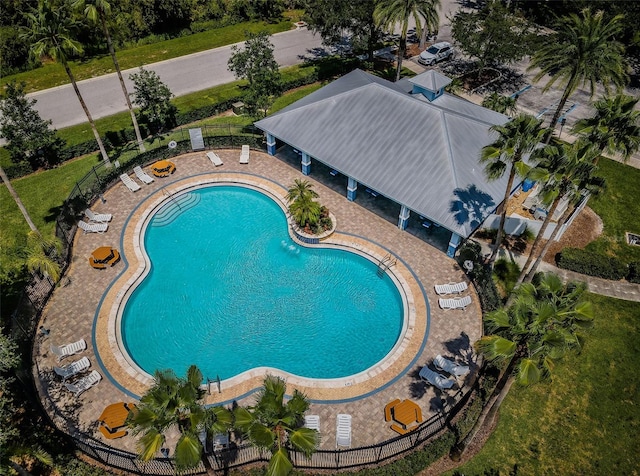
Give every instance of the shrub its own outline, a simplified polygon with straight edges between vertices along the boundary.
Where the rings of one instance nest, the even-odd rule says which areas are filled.
[[[515,286],[521,270],[518,264],[510,259],[502,258],[495,261],[493,271],[495,278],[504,291],[505,295],[509,295]]]
[[[556,262],[559,267],[579,273],[611,280],[617,280],[621,279],[627,275],[628,267],[618,259],[614,257],[610,257],[584,250],[575,248],[564,248]]]
[[[640,261],[636,261],[629,263],[629,271],[627,276],[627,280],[632,283],[640,283]]]

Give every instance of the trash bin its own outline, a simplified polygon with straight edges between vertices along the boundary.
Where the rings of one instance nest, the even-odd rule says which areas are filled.
[[[522,184],[522,190],[523,192],[527,192],[534,186],[535,182],[529,179],[525,179],[523,183]]]

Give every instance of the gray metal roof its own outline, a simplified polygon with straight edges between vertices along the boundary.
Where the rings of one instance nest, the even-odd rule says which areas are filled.
[[[478,160],[481,148],[493,140],[489,130],[490,125],[508,122],[507,117],[463,100],[444,96],[432,103],[407,94],[390,82],[356,70],[271,116],[256,122],[256,126],[366,186],[465,237],[470,235],[503,198],[507,177],[488,183]]]
[[[431,91],[436,92],[450,84],[452,81],[450,78],[434,70],[429,70],[412,78],[408,79],[409,82],[423,88]]]

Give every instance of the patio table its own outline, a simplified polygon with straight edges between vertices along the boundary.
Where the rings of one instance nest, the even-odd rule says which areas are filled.
[[[151,167],[152,173],[158,177],[166,177],[170,175],[175,172],[176,168],[174,163],[170,161],[166,160],[161,160],[154,163]]]

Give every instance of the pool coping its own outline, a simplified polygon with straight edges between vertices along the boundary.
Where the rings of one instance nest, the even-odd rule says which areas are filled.
[[[125,268],[111,283],[102,298],[94,319],[93,338],[97,356],[101,366],[112,382],[126,393],[138,399],[153,383],[153,377],[139,369],[121,349],[121,337],[118,323],[125,299],[148,272],[150,262],[140,244],[144,236],[144,230],[150,217],[170,200],[169,195],[180,194],[198,188],[219,185],[233,185],[256,189],[273,199],[284,211],[287,217],[289,235],[301,245],[339,248],[354,252],[375,262],[383,259],[391,251],[367,239],[338,231],[326,238],[318,246],[300,242],[292,231],[286,207],[286,188],[271,180],[255,174],[236,172],[210,172],[183,178],[170,183],[141,200],[128,217],[121,236],[121,246]],[[396,264],[387,270],[387,274],[393,279],[401,294],[405,311],[402,337],[384,359],[361,373],[340,379],[310,379],[297,376],[277,369],[258,367],[222,381],[220,393],[208,392],[205,404],[225,403],[242,398],[260,388],[266,373],[282,376],[288,383],[288,392],[298,389],[314,402],[334,402],[362,398],[389,384],[407,372],[423,349],[428,337],[430,313],[424,289],[411,270],[400,258],[392,254],[396,259]]]

